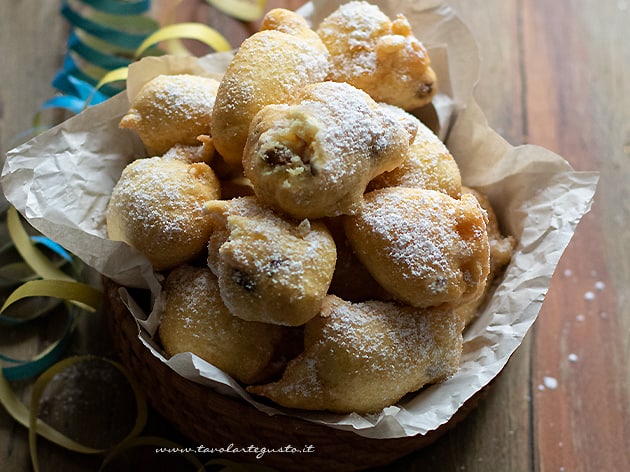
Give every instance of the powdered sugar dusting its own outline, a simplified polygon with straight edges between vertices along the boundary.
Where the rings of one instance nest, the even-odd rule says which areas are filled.
[[[183,162],[171,161],[167,162],[158,157],[136,160],[129,166],[113,190],[111,202],[114,207],[129,220],[148,230],[159,230],[167,241],[178,233],[196,232],[194,221],[204,219],[203,195],[200,199],[200,180],[189,172],[190,166]],[[215,191],[208,187],[207,195],[214,195]]]
[[[308,405],[328,409],[348,409],[356,411],[372,411],[396,402],[406,393],[417,389],[428,383],[443,381],[457,370],[462,346],[461,331],[464,325],[459,317],[446,309],[435,308],[427,310],[404,307],[398,304],[372,301],[354,304],[329,295],[324,303],[321,316],[306,325],[305,332],[306,351],[289,365],[284,377],[280,381],[265,388],[265,393],[273,399],[279,396],[290,405],[301,407]]]
[[[390,28],[390,19],[376,6],[360,0],[342,5],[332,14],[324,20],[317,30],[320,36],[331,52],[332,61],[331,76],[334,80],[346,77],[353,77],[373,73],[376,68],[376,55],[374,51],[374,43],[379,36],[388,32]],[[341,52],[350,52],[350,54],[341,54]]]
[[[192,119],[194,124],[201,126],[208,124],[208,117],[211,116],[219,83],[216,79],[183,74],[182,75],[162,76],[148,84],[146,93],[152,93],[150,98],[153,109],[152,113],[144,118],[149,121],[153,119],[173,120],[178,121]]]
[[[471,256],[475,250],[468,239],[464,239],[457,229],[461,213],[455,205],[444,205],[444,200],[431,192],[422,192],[420,199],[408,198],[405,192],[386,192],[371,193],[372,198],[366,201],[361,217],[365,225],[378,240],[387,242],[384,247],[389,257],[400,270],[404,278],[414,278],[419,277],[431,279],[430,290],[437,293],[446,290],[450,281],[459,279],[461,268],[458,264],[454,265],[452,259],[460,256]],[[482,231],[481,226],[474,230]],[[478,233],[473,239],[482,236]]]
[[[340,180],[340,171],[335,169],[343,169],[344,165],[357,166],[356,170],[350,172],[358,172],[364,167],[370,167],[372,163],[371,157],[386,155],[387,150],[403,140],[407,136],[402,132],[402,126],[388,113],[382,110],[363,92],[345,83],[326,82],[316,86],[308,87],[304,93],[305,97],[297,105],[311,111],[311,115],[320,118],[324,124],[317,137],[321,142],[321,152],[325,154],[332,153],[340,158],[326,160],[326,173],[330,178],[330,184],[335,186]]]

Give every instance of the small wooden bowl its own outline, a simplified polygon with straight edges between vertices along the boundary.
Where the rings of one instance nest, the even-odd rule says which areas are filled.
[[[477,404],[483,390],[468,401],[447,424],[424,435],[392,439],[375,439],[362,437],[354,433],[284,415],[271,416],[258,410],[244,401],[218,393],[211,389],[182,377],[153,355],[138,338],[138,326],[118,295],[119,285],[105,278],[105,318],[112,335],[114,346],[122,362],[135,378],[146,394],[149,402],[163,417],[184,435],[201,446],[209,448],[247,448],[251,446],[275,450],[291,445],[299,450],[311,445],[312,453],[266,453],[259,460],[253,452],[241,453],[229,452],[223,455],[227,459],[244,462],[254,462],[281,470],[294,471],[330,470],[336,472],[367,469],[388,464],[435,441],[469,413]]]

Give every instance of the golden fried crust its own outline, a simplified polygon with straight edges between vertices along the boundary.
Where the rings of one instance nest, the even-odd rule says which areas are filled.
[[[335,81],[346,82],[364,90],[376,100],[399,106],[407,110],[418,108],[430,102],[437,91],[437,79],[435,73],[430,66],[430,58],[423,44],[413,35],[409,21],[402,15],[398,15],[393,22],[376,6],[362,1],[354,1],[343,4],[323,21],[316,30],[331,54],[332,67],[328,78]]]
[[[484,288],[489,269],[489,247],[486,229],[486,214],[472,195],[465,195],[459,200],[437,191],[398,187],[393,187],[373,191],[365,195],[362,211],[356,215],[344,217],[344,229],[356,255],[379,283],[399,301],[418,307],[433,306],[443,303],[461,303],[474,297]]]
[[[270,105],[264,108],[254,117],[243,157],[244,172],[253,184],[257,197],[263,202],[279,211],[296,218],[317,218],[352,213],[357,210],[369,181],[378,174],[396,168],[405,158],[413,136],[405,125],[395,118],[389,110],[379,106],[364,92],[348,84],[331,82],[323,82],[309,85],[300,90],[288,105]]]
[[[208,244],[208,266],[218,276],[222,299],[233,314],[247,320],[293,326],[304,324],[318,313],[331,281],[335,265],[336,253],[334,241],[323,223],[285,219],[258,203],[254,197],[245,197],[227,201],[215,201],[206,205],[216,225]]]
[[[165,308],[160,321],[159,334],[163,346],[168,356],[184,352],[192,352],[244,383],[260,382],[275,374],[283,366],[276,362],[282,345],[290,333],[286,328],[275,325],[245,321],[232,315],[222,302],[219,292],[218,281],[208,268],[198,268],[184,265],[178,267],[169,274],[165,283]]]
[[[179,75],[160,75],[145,84],[134,99],[128,112],[121,120],[120,127],[134,130],[145,145],[150,155],[161,155],[176,144],[196,145],[198,135],[210,134],[212,114],[219,82],[212,78],[181,74]]]
[[[314,44],[320,44],[320,40],[316,32],[312,30],[304,18],[300,15],[290,10],[282,8],[275,8],[266,13],[261,22],[259,30],[276,30],[291,35],[304,37],[314,42]]]
[[[326,298],[321,314],[305,325],[304,341],[305,351],[289,363],[281,379],[277,382],[247,388],[252,393],[264,396],[283,406],[313,410],[327,410],[342,413],[368,413],[375,412],[398,401],[406,394],[417,390],[427,384],[443,381],[457,371],[462,350],[462,335],[463,323],[453,311],[445,307],[423,309],[376,301],[354,304],[331,295]]]
[[[417,130],[414,141],[410,146],[407,158],[400,166],[389,172],[384,172],[369,183],[368,190],[373,190],[388,187],[407,187],[420,188],[440,191],[454,198],[461,198],[461,177],[458,164],[442,141],[424,124],[410,114],[398,109],[416,122]]]
[[[203,162],[191,163],[181,159],[173,158],[154,157],[134,161],[126,167],[114,188],[106,211],[107,231],[110,239],[124,241],[142,252],[151,262],[155,270],[163,270],[172,268],[200,255],[206,247],[211,228],[204,205],[206,201],[219,198],[221,185],[210,167]]]
[[[463,319],[467,325],[477,316],[480,307],[489,295],[491,289],[494,288],[494,282],[509,263],[516,246],[516,239],[512,236],[504,236],[501,232],[497,217],[489,199],[484,193],[476,189],[464,186],[462,190],[463,193],[472,195],[476,198],[483,209],[487,212],[488,218],[487,230],[490,252],[490,267],[486,285],[483,291],[469,301],[456,307],[458,313]]]
[[[251,122],[255,114],[266,105],[286,102],[298,88],[306,84],[324,80],[329,71],[329,54],[319,38],[313,31],[300,29],[294,25],[300,22],[297,14],[291,13],[292,22],[287,28],[267,29],[257,32],[243,42],[227,69],[219,87],[213,113],[212,134],[217,151],[222,155],[226,162],[232,165],[241,166],[242,155]]]

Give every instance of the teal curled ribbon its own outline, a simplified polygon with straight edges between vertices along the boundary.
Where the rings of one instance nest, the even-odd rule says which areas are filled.
[[[72,337],[76,327],[75,318],[71,311],[68,312],[64,330],[60,338],[47,349],[33,358],[28,360],[22,360],[13,358],[0,353],[0,360],[12,365],[2,367],[2,373],[5,378],[10,381],[23,380],[34,378],[54,364],[63,357]]]
[[[136,1],[130,0],[120,0],[116,1],[108,0],[83,0],[83,3],[97,10],[112,14],[125,15],[132,15],[144,13],[150,9],[151,4],[150,0],[140,0]]]
[[[37,376],[62,358],[67,348],[75,329],[75,316],[71,309],[67,306],[67,315],[63,331],[60,338],[39,354],[28,360],[18,359],[0,353],[0,360],[5,364],[10,364],[2,367],[2,374],[8,380],[26,380]],[[60,258],[63,264],[72,264],[76,261],[63,247],[49,238],[39,235],[33,235],[29,237],[32,243],[44,247]],[[35,312],[24,318],[9,316],[0,313],[0,325],[15,326],[23,324],[45,315],[54,307],[60,305],[60,300],[55,303],[44,306],[40,312]],[[32,271],[24,271],[22,277],[6,281],[9,285],[23,283],[31,277]],[[14,243],[10,242],[0,247],[0,254],[6,254],[14,249]]]
[[[107,84],[97,89],[98,81],[108,72],[129,65],[134,59],[134,51],[148,36],[159,28],[158,23],[146,14],[151,8],[151,0],[62,0],[60,9],[60,13],[69,23],[71,27],[67,42],[67,52],[61,68],[52,80],[52,85],[60,94],[46,101],[41,107],[40,111],[53,108],[63,109],[77,115],[88,106],[100,103],[123,90],[121,86]]]
[[[116,26],[117,20],[121,20],[127,14],[115,14],[118,18],[109,17],[102,15],[93,15],[101,21],[81,15],[69,5],[68,0],[63,0],[60,12],[75,28],[78,28],[113,45],[123,48],[137,48],[147,36],[147,31],[137,33],[133,32],[129,32]],[[145,27],[151,25],[151,20],[147,17],[138,15],[132,20],[137,22],[137,25]],[[106,2],[102,0],[101,4],[110,3],[119,3],[114,1]],[[80,0],[85,4],[89,3],[84,0]]]
[[[121,91],[119,88],[108,86],[107,85],[97,90],[96,86],[100,77],[92,77],[84,72],[80,68],[72,56],[68,55],[64,60],[63,69],[54,76],[52,83],[53,86],[64,94],[76,97],[82,99],[85,105],[89,104],[87,100],[91,96],[90,104],[97,104]]]
[[[67,43],[68,50],[73,52],[87,61],[101,68],[111,70],[121,67],[126,67],[133,61],[129,58],[104,52],[88,44],[78,36],[77,31],[72,31],[69,36]],[[130,57],[134,52],[130,50]]]

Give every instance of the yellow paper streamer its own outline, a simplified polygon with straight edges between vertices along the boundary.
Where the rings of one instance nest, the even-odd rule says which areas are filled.
[[[26,263],[31,267],[36,274],[45,279],[74,281],[74,279],[58,268],[40,251],[34,246],[21,223],[19,215],[17,211],[14,207],[10,207],[7,212],[7,228],[10,236],[17,250]]]
[[[109,72],[102,76],[102,77],[96,86],[96,91],[102,87],[107,84],[114,82],[121,81],[126,81],[128,76],[128,67],[120,67],[122,68],[115,69]],[[85,107],[89,106],[89,100],[88,102]]]
[[[54,365],[42,374],[34,384],[31,399],[30,411],[20,402],[16,399],[14,394],[8,389],[14,403],[12,406],[15,419],[29,428],[29,447],[34,471],[39,472],[39,465],[36,448],[38,434],[55,443],[67,449],[77,452],[88,454],[100,454],[105,453],[112,449],[98,449],[82,445],[51,427],[39,419],[39,406],[40,400],[46,387],[53,377],[65,369],[79,362],[99,360],[109,363],[119,370],[124,376],[134,392],[136,403],[137,414],[134,426],[121,444],[139,435],[146,425],[148,411],[145,397],[140,388],[129,375],[124,367],[117,362],[97,356],[89,355],[85,356],[75,356],[67,358]],[[3,376],[0,380],[0,393],[2,397],[7,394],[6,390],[8,385]]]
[[[22,299],[29,297],[53,297],[75,302],[79,303],[82,307],[90,311],[95,311],[98,307],[102,298],[102,292],[89,285],[75,281],[42,279],[38,279],[25,282],[17,288],[9,295],[0,309],[0,312],[4,312],[8,306]]]
[[[266,0],[207,0],[208,3],[221,11],[242,21],[254,21],[260,18],[264,12],[266,4]]]
[[[0,313],[13,303],[23,298],[41,296],[61,298],[67,300],[80,307],[89,311],[94,311],[98,306],[101,300],[101,292],[91,286],[79,282],[58,268],[40,251],[35,247],[21,223],[18,212],[14,207],[10,207],[7,212],[7,228],[11,238],[18,252],[35,273],[44,280],[31,280],[18,287],[7,299],[0,309]]]
[[[228,51],[231,50],[231,46],[225,37],[216,30],[202,23],[179,23],[177,24],[169,25],[162,28],[147,37],[138,48],[136,51],[136,57],[141,57],[144,52],[150,47],[160,42],[178,39],[193,39],[204,43],[218,52]]]

